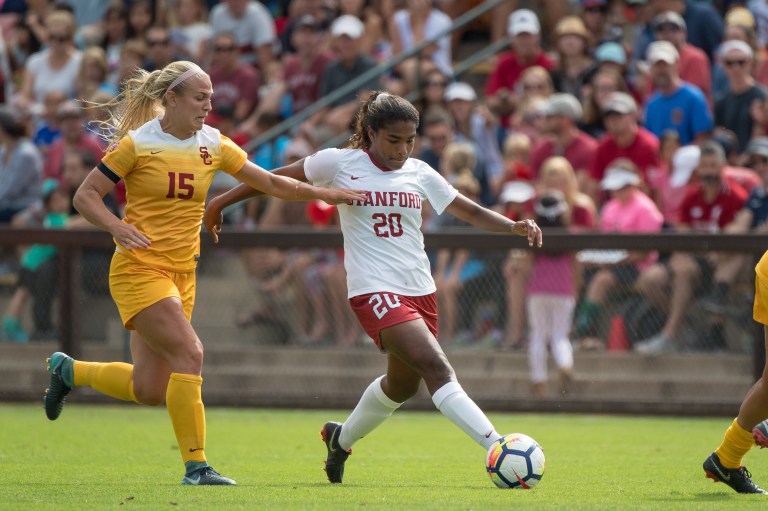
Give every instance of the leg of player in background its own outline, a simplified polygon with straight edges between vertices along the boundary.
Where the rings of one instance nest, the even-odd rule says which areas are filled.
[[[739,493],[767,493],[751,481],[751,475],[742,464],[742,459],[764,432],[760,428],[768,415],[768,366],[763,369],[763,374],[748,392],[741,406],[737,417],[726,431],[722,443],[704,462],[703,467],[708,478],[725,483]],[[757,275],[754,311],[755,320],[764,324],[768,324],[768,285]],[[768,348],[768,326],[764,330],[764,341]]]

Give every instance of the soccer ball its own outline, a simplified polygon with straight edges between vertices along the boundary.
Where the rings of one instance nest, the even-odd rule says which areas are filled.
[[[500,488],[529,489],[539,483],[545,470],[545,456],[542,448],[533,438],[521,433],[511,433],[501,437],[489,448],[486,460],[486,469],[492,481]]]

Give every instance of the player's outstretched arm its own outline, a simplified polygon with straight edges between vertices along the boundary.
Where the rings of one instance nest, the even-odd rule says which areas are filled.
[[[303,160],[279,169],[271,173],[248,161],[236,176],[245,184],[256,190],[285,200],[298,201],[319,199],[331,204],[337,204],[355,200],[365,200],[365,193],[357,190],[322,188],[313,186],[307,183],[303,168]],[[211,201],[204,212],[204,224],[216,243],[218,240],[218,233],[221,229],[221,212],[226,206],[257,194],[243,189],[241,185]]]
[[[542,233],[535,221],[529,219],[516,222],[505,217],[498,213],[479,205],[461,194],[458,195],[445,210],[460,219],[484,231],[504,233],[510,232],[518,235],[527,237],[529,246],[542,247]]]

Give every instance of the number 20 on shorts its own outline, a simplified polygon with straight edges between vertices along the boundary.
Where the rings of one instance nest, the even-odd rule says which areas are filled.
[[[383,318],[387,313],[391,309],[397,308],[401,306],[398,295],[393,295],[386,293],[380,294],[373,294],[369,299],[368,303],[372,305],[372,310],[379,320]]]

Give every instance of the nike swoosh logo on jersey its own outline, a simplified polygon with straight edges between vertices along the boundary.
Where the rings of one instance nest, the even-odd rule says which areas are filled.
[[[352,181],[353,180],[357,180],[366,177],[364,176],[351,176]]]
[[[155,151],[150,151],[150,154],[153,155],[163,152],[165,150],[159,150]]]

